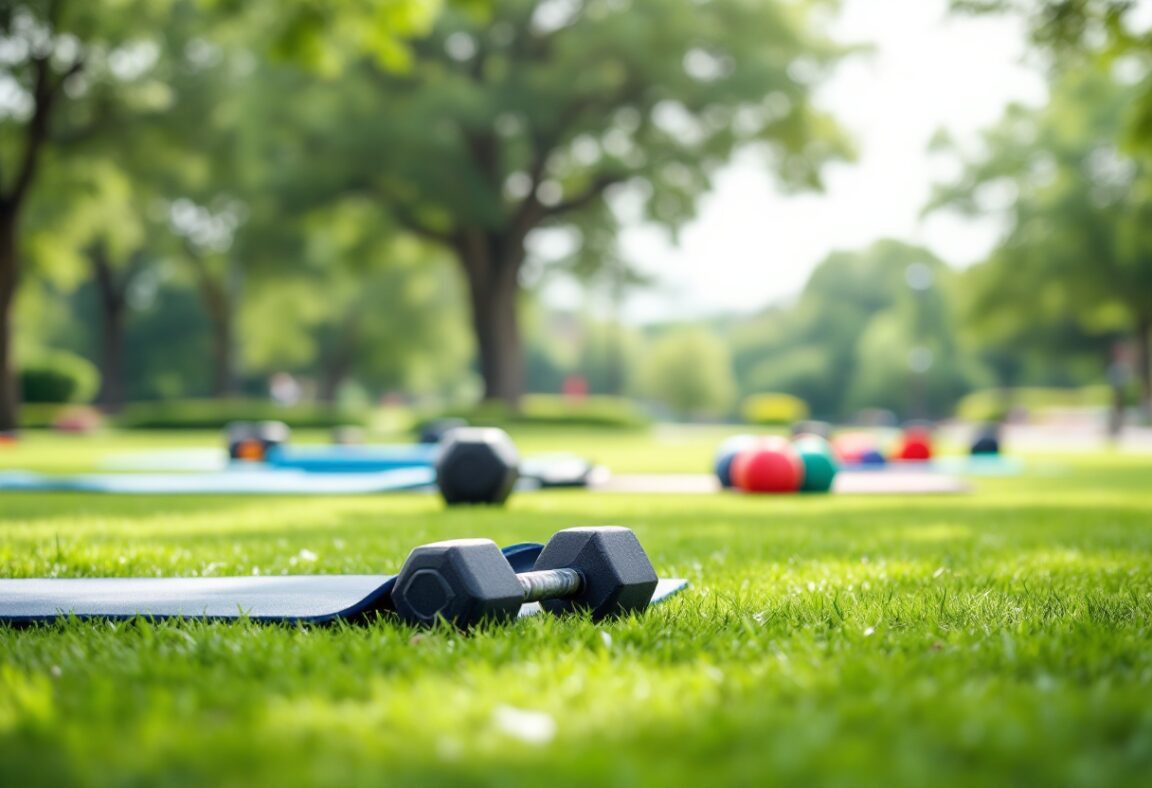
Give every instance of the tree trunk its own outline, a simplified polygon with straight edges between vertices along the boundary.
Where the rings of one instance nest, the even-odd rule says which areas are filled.
[[[204,305],[209,316],[212,355],[211,394],[212,398],[226,398],[234,393],[233,357],[233,344],[232,340],[233,326],[231,304],[227,294],[219,284],[211,279],[210,275],[204,273],[201,278],[200,287]]]
[[[232,358],[232,331],[231,316],[226,309],[212,316],[212,355],[213,359],[212,370],[212,398],[225,398],[231,396],[234,392],[234,384]]]
[[[110,413],[117,413],[121,411],[125,402],[123,355],[126,315],[123,303],[117,303],[114,307],[105,311],[102,340],[102,383],[99,401],[103,411]]]
[[[233,363],[233,307],[229,281],[221,282],[214,278],[206,263],[190,244],[186,244],[190,261],[196,275],[202,303],[209,317],[212,355],[212,398],[226,398],[235,392],[235,381]]]
[[[340,388],[347,376],[347,370],[345,366],[337,361],[324,366],[317,392],[318,401],[329,406],[335,405]]]
[[[102,311],[101,384],[99,403],[106,412],[117,413],[122,409],[125,400],[124,383],[123,356],[127,306],[127,288],[131,278],[131,272],[126,272],[118,282],[104,249],[98,247],[93,249],[90,256],[93,266]]]
[[[522,249],[507,257],[482,257],[469,250],[462,250],[460,254],[461,263],[467,274],[470,296],[473,327],[479,355],[481,373],[484,383],[484,399],[505,402],[512,410],[519,410],[524,385],[525,365],[518,316],[519,272],[523,259]]]
[[[20,396],[16,366],[13,359],[12,309],[19,283],[19,263],[17,255],[17,218],[15,209],[9,207],[0,217],[0,431],[16,430],[19,426]]]
[[[320,378],[317,395],[319,401],[328,405],[335,405],[341,386],[348,377],[353,369],[360,344],[362,310],[373,308],[371,304],[357,302],[347,308],[344,319],[333,328],[325,340],[320,343],[322,348],[319,364]]]
[[[1140,412],[1142,420],[1146,423],[1152,420],[1152,316],[1143,316],[1137,320],[1135,340],[1136,353],[1135,370],[1140,390]]]

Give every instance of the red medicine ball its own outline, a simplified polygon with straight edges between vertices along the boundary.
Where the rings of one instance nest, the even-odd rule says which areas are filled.
[[[746,492],[761,493],[783,493],[796,492],[803,482],[804,472],[803,461],[792,445],[784,439],[770,438],[757,445],[738,454],[732,464],[731,476],[736,487]]]
[[[895,459],[905,461],[927,461],[932,459],[931,435],[925,430],[913,429],[907,431],[896,455]]]

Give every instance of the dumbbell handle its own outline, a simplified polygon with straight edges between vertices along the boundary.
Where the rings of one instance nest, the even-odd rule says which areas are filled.
[[[520,573],[516,575],[524,594],[524,602],[534,602],[546,599],[553,599],[571,597],[580,592],[584,585],[584,577],[578,570],[567,568],[560,568]]]

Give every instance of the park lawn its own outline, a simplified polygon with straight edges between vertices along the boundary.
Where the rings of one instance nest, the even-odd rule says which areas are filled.
[[[421,495],[335,498],[121,497],[72,494],[0,495],[0,576],[393,572],[413,544],[477,534],[505,542],[542,539],[566,525],[614,523],[634,527],[663,576],[687,576],[691,590],[638,618],[606,624],[542,617],[465,636],[448,630],[417,632],[384,619],[368,626],[305,627],[234,624],[71,623],[30,629],[0,629],[0,785],[384,784],[614,785],[706,783],[860,785],[1122,785],[1148,781],[1152,763],[1152,457],[1101,455],[1067,457],[1020,478],[977,480],[977,493],[966,497],[900,498],[593,495],[571,491],[519,495],[506,510],[444,510],[434,497]],[[603,451],[602,460],[629,471],[692,471],[705,464],[712,434],[669,441],[659,434],[566,438]],[[80,470],[102,451],[160,444],[160,438],[108,436],[84,443],[36,437],[0,458],[2,465]],[[549,448],[546,434],[522,437],[529,452]],[[76,447],[70,458],[55,458],[60,446]]]

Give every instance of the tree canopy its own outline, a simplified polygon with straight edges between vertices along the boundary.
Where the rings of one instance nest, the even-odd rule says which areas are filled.
[[[940,189],[933,204],[971,213],[1001,212],[1008,220],[1009,231],[975,280],[977,318],[998,333],[1002,341],[1016,343],[1034,334],[1038,325],[1049,338],[1060,335],[1059,327],[1074,322],[1086,334],[1128,336],[1135,342],[1134,360],[1146,410],[1152,401],[1149,359],[1152,332],[1152,162],[1142,150],[1125,150],[1116,137],[1135,108],[1133,99],[1140,87],[1117,80],[1109,69],[1097,68],[1064,73],[1053,81],[1051,101],[1041,109],[1012,107],[999,125],[987,131],[978,150],[961,152],[968,166],[958,179]],[[1101,369],[1108,364],[1108,357],[1099,359]]]
[[[381,75],[371,68],[346,73],[331,110],[339,116],[338,131],[319,142],[319,154],[345,168],[338,184],[373,197],[405,230],[450,249],[466,278],[486,395],[515,403],[524,387],[523,353],[517,314],[526,238],[538,227],[573,226],[582,234],[578,247],[615,228],[615,216],[606,198],[616,189],[639,197],[647,218],[673,229],[691,217],[715,170],[740,146],[759,145],[765,150],[765,170],[790,187],[817,187],[821,165],[847,148],[834,123],[812,106],[811,92],[839,52],[812,29],[805,5],[737,0],[640,0],[624,5],[606,0],[580,2],[496,0],[485,17],[454,9],[444,12],[430,36],[413,43],[410,69]]]

